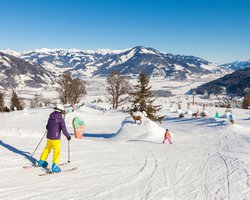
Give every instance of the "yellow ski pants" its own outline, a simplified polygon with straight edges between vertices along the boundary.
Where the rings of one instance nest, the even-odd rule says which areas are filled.
[[[53,163],[58,164],[59,164],[60,158],[60,140],[53,140],[47,139],[47,143],[45,148],[40,157],[41,160],[46,161],[48,156],[51,151],[52,148],[53,150]]]

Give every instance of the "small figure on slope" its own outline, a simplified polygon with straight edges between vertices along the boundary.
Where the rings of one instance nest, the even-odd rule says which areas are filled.
[[[62,117],[65,111],[64,106],[60,104],[58,104],[54,109],[54,113],[51,113],[46,126],[47,132],[47,143],[45,148],[40,157],[38,164],[39,167],[46,167],[49,165],[46,161],[48,156],[52,149],[53,149],[53,160],[52,169],[51,167],[52,172],[61,172],[61,170],[57,165],[59,164],[60,158],[60,144],[61,130],[68,140],[71,140],[71,137],[68,132],[66,128],[64,119]]]
[[[192,118],[193,117],[197,118],[199,113],[199,110],[197,110],[197,112],[192,114]]]
[[[170,133],[168,129],[166,129],[166,131],[164,135],[164,139],[162,143],[164,143],[165,145],[167,139],[171,145],[172,144],[171,137]]]
[[[235,124],[234,115],[231,113],[230,112],[228,119],[229,117],[229,121],[233,126]]]

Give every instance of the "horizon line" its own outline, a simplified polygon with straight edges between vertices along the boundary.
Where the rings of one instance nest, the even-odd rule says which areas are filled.
[[[136,46],[128,48],[120,49],[102,48],[85,49],[77,48],[62,48],[64,47],[58,48],[49,48],[45,47],[39,48],[30,49],[18,50],[10,48],[2,49],[0,49],[0,51],[4,53],[8,53],[8,51],[12,51],[20,54],[24,53],[35,52],[33,51],[40,52],[38,51],[43,52],[42,50],[44,50],[45,53],[47,51],[45,50],[52,51],[64,50],[69,51],[69,50],[74,51],[81,51],[90,53],[92,50],[92,53],[100,51],[109,51],[115,53],[121,53],[123,52],[137,47],[150,48],[165,54],[172,54],[178,56],[191,56],[199,58],[215,64],[221,64],[219,65],[227,64],[235,62],[241,62],[250,61],[250,59],[244,59],[234,60],[229,62],[229,61],[225,63],[210,61],[199,56],[197,56],[190,54],[189,55],[185,54],[176,54],[167,52],[160,50],[158,50],[152,47],[148,47],[141,45],[136,45]]]

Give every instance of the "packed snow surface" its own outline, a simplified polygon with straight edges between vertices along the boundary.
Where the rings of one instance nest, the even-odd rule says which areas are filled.
[[[229,124],[226,118],[214,119],[215,108],[208,108],[209,116],[205,118],[192,118],[190,114],[179,120],[177,112],[172,112],[166,105],[163,111],[166,116],[161,124],[155,123],[144,117],[142,124],[136,123],[129,115],[118,110],[105,110],[103,105],[93,104],[87,104],[76,111],[66,115],[66,124],[72,136],[70,143],[70,164],[62,166],[62,170],[74,167],[79,167],[76,171],[39,177],[38,174],[44,173],[42,168],[23,169],[23,166],[31,165],[31,155],[45,132],[45,127],[49,114],[54,110],[50,108],[33,109],[8,113],[1,113],[0,128],[0,155],[1,159],[0,166],[0,200],[13,199],[17,200],[38,199],[94,199],[99,200],[122,199],[126,200],[149,199],[155,200],[174,199],[196,199],[200,200],[207,199],[250,199],[250,147],[249,110],[234,110],[236,122],[234,126]],[[72,119],[76,116],[81,117],[86,123],[86,130],[82,140],[73,138]],[[62,134],[61,162],[68,162],[68,144],[66,139]],[[164,132],[167,127],[172,134],[173,144],[162,144]],[[46,143],[44,138],[33,158],[38,159]],[[196,107],[191,107],[190,111],[196,112]],[[52,156],[50,155],[48,160],[51,165]],[[224,111],[219,109],[220,117]]]
[[[138,121],[134,121],[130,115],[121,111],[109,109],[110,105],[106,102],[98,103],[93,103],[97,98],[105,99],[105,79],[86,79],[88,95],[83,100],[86,104],[74,112],[67,114],[65,120],[68,130],[72,137],[70,144],[70,164],[61,167],[62,171],[77,166],[76,171],[50,175],[41,177],[37,175],[44,173],[43,169],[39,168],[23,169],[23,166],[30,166],[34,160],[38,160],[41,153],[46,143],[46,139],[43,139],[32,160],[31,155],[45,133],[45,128],[49,114],[53,111],[53,107],[39,108],[0,114],[0,200],[31,200],[35,199],[74,200],[198,200],[250,200],[250,110],[232,109],[236,125],[230,125],[224,108],[206,107],[207,117],[192,118],[192,114],[198,110],[202,111],[202,106],[194,105],[186,106],[188,102],[192,101],[192,95],[185,94],[190,88],[194,88],[202,82],[191,80],[179,82],[162,80],[152,80],[152,90],[167,89],[177,96],[157,98],[157,104],[161,104],[163,108],[159,114],[166,115],[161,123],[154,123],[142,114],[142,124]],[[87,125],[82,140],[74,138],[72,121],[75,116],[82,118]],[[68,142],[62,134],[61,143],[61,163],[68,162]],[[170,130],[173,144],[162,144],[166,127]],[[48,89],[42,94],[47,98],[57,97],[57,93]],[[207,100],[196,95],[195,102],[212,103],[213,99]],[[177,102],[182,102],[181,108],[184,118],[179,118]],[[27,99],[31,93],[25,90],[20,94]],[[221,118],[214,119],[217,110]],[[48,159],[50,166],[52,161],[52,152]]]

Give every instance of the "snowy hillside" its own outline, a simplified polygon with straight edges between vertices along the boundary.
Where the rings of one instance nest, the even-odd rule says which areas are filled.
[[[0,52],[0,87],[5,88],[24,88],[31,87],[35,88],[49,86],[53,85],[56,83],[54,75],[43,67],[39,65],[33,64],[22,59],[11,55]]]
[[[230,74],[228,74],[220,78],[204,84],[198,87],[196,90],[199,93],[204,93],[205,90],[210,93],[219,93],[221,92],[221,88],[222,86],[226,88],[227,95],[228,94],[233,95],[244,96],[244,90],[249,86],[250,80],[250,67],[246,68],[245,68],[237,70]]]
[[[31,165],[30,157],[44,133],[48,115],[52,112],[53,108],[44,108],[6,113],[0,113],[0,155],[1,159],[0,166],[0,200],[52,199],[63,200],[69,199],[102,200],[135,200],[140,199],[157,200],[172,199],[183,200],[223,199],[244,200],[250,198],[250,160],[249,156],[250,150],[249,146],[250,136],[250,114],[248,110],[233,109],[236,122],[235,126],[229,125],[226,118],[214,119],[214,114],[218,110],[221,117],[224,113],[224,109],[208,108],[209,116],[205,118],[193,118],[188,114],[182,119],[178,119],[178,113],[169,110],[169,103],[164,103],[162,113],[167,116],[160,125],[144,119],[142,125],[136,124],[127,114],[117,110],[107,110],[104,114],[105,103],[99,105],[95,104],[88,104],[77,111],[66,116],[66,125],[73,138],[72,120],[74,116],[79,116],[86,121],[86,130],[82,140],[72,138],[70,145],[70,164],[60,167],[64,170],[74,167],[79,168],[75,171],[45,176],[37,176],[45,172],[41,168],[23,169],[23,166]],[[62,163],[68,161],[68,146],[66,138],[62,135],[61,158]],[[161,144],[165,128],[169,128],[174,137],[172,138],[173,144]],[[45,145],[44,138],[33,158],[38,159]],[[201,108],[196,106],[190,108],[194,112]],[[50,165],[52,159],[51,154],[48,159]]]
[[[216,74],[220,75],[228,73],[230,70],[223,68],[218,65],[194,56],[175,55],[158,51],[152,48],[148,48],[141,46],[137,46],[133,48],[122,50],[109,50],[105,49],[101,50],[82,50],[72,49],[68,50],[64,49],[40,49],[32,51],[18,53],[8,50],[5,52],[18,55],[27,61],[44,66],[48,70],[54,73],[59,73],[65,71],[69,71],[76,76],[81,77],[106,76],[113,71],[119,71],[120,73],[132,76],[136,76],[143,69],[149,76],[166,77],[170,79],[185,79],[189,77],[198,77],[211,74]]]

